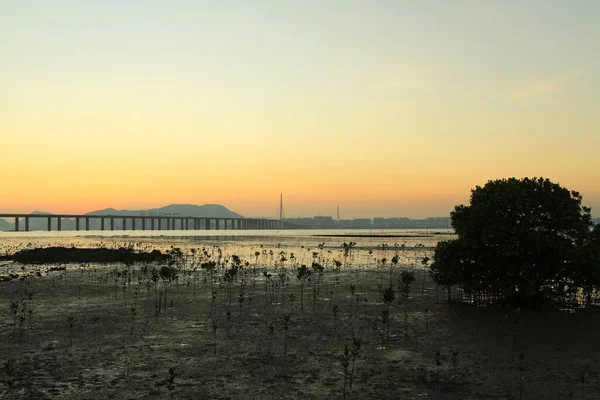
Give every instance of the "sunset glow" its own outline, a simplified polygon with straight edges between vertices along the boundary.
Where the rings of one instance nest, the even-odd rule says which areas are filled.
[[[104,208],[131,209],[152,208],[174,203],[219,203],[245,216],[276,217],[280,192],[284,194],[286,216],[334,215],[338,205],[344,217],[402,216],[415,217],[447,215],[455,204],[468,202],[470,189],[489,180],[506,177],[543,176],[581,193],[594,216],[600,216],[600,113],[598,109],[600,88],[600,1],[457,2],[439,1],[311,1],[291,3],[281,1],[166,2],[161,1],[6,1],[0,4],[0,134],[1,161],[0,212],[40,211],[81,213]]]

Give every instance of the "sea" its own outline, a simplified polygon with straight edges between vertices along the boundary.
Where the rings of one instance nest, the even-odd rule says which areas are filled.
[[[292,254],[294,262],[310,264],[316,257],[341,260],[352,256],[352,264],[364,266],[377,266],[384,258],[389,261],[394,255],[398,255],[402,264],[417,268],[428,267],[421,261],[426,257],[431,259],[437,242],[456,238],[453,229],[362,229],[356,230],[320,229],[318,230],[227,230],[195,231],[187,230],[155,231],[58,231],[0,232],[0,254],[9,254],[23,249],[54,246],[77,247],[107,247],[132,246],[137,249],[144,250],[158,249],[164,251],[176,246],[186,252],[195,249],[199,252],[221,252],[224,257],[235,254],[250,262],[254,261],[259,257],[279,260],[283,257],[289,259]]]

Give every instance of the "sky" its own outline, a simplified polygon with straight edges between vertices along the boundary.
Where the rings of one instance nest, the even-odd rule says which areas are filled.
[[[518,0],[496,1],[476,0],[254,1],[0,0],[0,212],[42,211],[76,213],[111,207],[119,209],[153,208],[175,203],[219,203],[245,216],[278,217],[279,195],[283,192],[285,217],[334,215],[339,205],[341,218],[446,216],[456,204],[468,204],[471,189],[492,179],[542,176],[582,194],[593,215],[600,218],[600,2],[595,0]]]

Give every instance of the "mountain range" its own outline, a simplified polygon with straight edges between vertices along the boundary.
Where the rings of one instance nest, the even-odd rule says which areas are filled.
[[[230,210],[223,205],[215,204],[196,205],[188,204],[174,204],[163,207],[143,210],[118,210],[111,208],[89,212],[83,215],[142,216],[169,216],[209,218],[243,218],[243,216]],[[44,218],[34,218],[30,220],[30,230],[47,230],[47,220]],[[75,219],[65,219],[61,220],[61,230],[72,230],[76,229],[76,224]],[[6,221],[0,218],[0,230],[14,230],[14,221]],[[95,230],[100,229],[101,224],[99,220],[93,219],[90,222],[90,229]],[[122,219],[115,219],[115,230],[122,229]],[[53,215],[52,213],[35,211],[31,214],[48,215]],[[80,229],[85,230],[85,222],[80,219]],[[52,219],[52,229],[57,229],[56,224],[56,220]],[[24,230],[24,221],[20,220],[20,230]],[[136,228],[141,229],[141,221],[136,221]],[[108,229],[108,224],[106,224],[104,229]],[[131,224],[130,220],[127,224]]]

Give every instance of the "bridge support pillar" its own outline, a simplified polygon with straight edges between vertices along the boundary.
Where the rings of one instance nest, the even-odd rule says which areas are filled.
[[[76,231],[79,231],[80,229],[80,219],[77,217],[75,218],[76,222]]]
[[[29,217],[25,217],[25,230],[28,231],[30,230],[29,225]]]
[[[86,230],[87,231],[91,230],[90,229],[90,219],[91,218],[87,217],[85,218]]]
[[[104,231],[105,229],[105,220],[102,216],[100,219],[101,225],[101,231]]]
[[[61,222],[61,217],[57,217],[57,230],[60,231],[62,230],[61,224],[62,220]]]
[[[19,217],[15,217],[15,231],[19,231]]]

